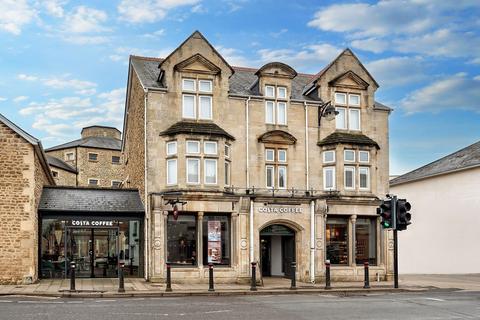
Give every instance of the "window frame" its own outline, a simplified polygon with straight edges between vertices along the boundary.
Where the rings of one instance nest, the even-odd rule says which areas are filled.
[[[288,162],[287,157],[287,150],[285,149],[277,149],[277,162],[282,163],[286,163]],[[281,160],[280,153],[283,153],[285,155],[284,160]],[[274,148],[273,150],[275,150]]]
[[[287,113],[288,113],[287,108],[287,103],[283,101],[281,101],[276,103],[276,124],[279,125],[284,125],[286,126],[288,122],[288,118]],[[280,105],[283,105],[284,107],[284,122],[280,122],[280,118],[279,115],[281,114],[280,111]]]
[[[230,158],[231,150],[231,146],[227,144],[225,144],[224,147],[224,154],[225,158],[229,159]]]
[[[366,150],[359,150],[358,158],[358,162],[361,163],[369,163],[370,161],[370,151]],[[365,161],[364,162],[361,158],[361,154],[366,154],[367,156],[367,160]]]
[[[182,118],[187,119],[197,119],[197,115],[196,108],[197,110],[196,101],[196,97],[198,97],[194,94],[187,93],[183,93],[182,96]],[[192,117],[188,116],[186,116],[185,109],[185,98],[187,97],[193,97],[193,115]]]
[[[334,96],[335,105],[340,104],[338,105],[347,106],[348,104],[348,100],[347,93],[343,92],[336,92],[335,91]],[[344,101],[343,103],[338,101],[337,96],[344,96]]]
[[[323,163],[335,163],[336,161],[336,151],[334,150],[324,150],[322,153],[322,157]],[[333,159],[331,161],[327,161],[326,158],[326,154],[329,153],[333,154]]]
[[[204,95],[199,95],[198,98],[198,119],[205,120],[212,120],[213,118],[213,98],[212,96]],[[209,115],[208,117],[204,117],[202,114],[202,105],[201,100],[206,98],[209,100],[208,111],[209,111]]]
[[[323,167],[323,190],[330,191],[336,190],[336,170],[335,166],[325,166],[327,167]],[[333,187],[329,188],[326,186],[327,180],[326,178],[327,176],[326,172],[331,170],[332,174],[332,186]]]
[[[270,164],[265,166],[265,185],[267,189],[274,189],[275,187],[275,165]],[[271,186],[268,185],[268,170],[270,169],[272,170],[271,177]]]
[[[348,108],[348,130],[355,131],[361,131],[361,109],[359,108]],[[351,113],[353,112],[358,112],[358,128],[352,128],[351,123]]]
[[[360,107],[361,103],[361,95],[359,94],[353,93],[349,93],[348,96],[348,105],[351,106]],[[352,95],[354,97],[358,97],[358,104],[351,103],[351,99]]]
[[[278,99],[282,99],[287,100],[287,94],[288,96],[287,87],[281,86],[277,86],[277,93],[276,91],[277,97]],[[281,89],[283,89],[285,93],[285,96],[282,97],[280,94]]]
[[[200,174],[201,170],[201,165],[200,158],[187,157],[186,160],[186,183],[192,185],[199,185],[201,180]],[[188,167],[189,161],[193,161],[197,162],[197,166],[198,170],[197,175],[197,181],[189,181],[189,165]]]
[[[270,98],[275,98],[276,91],[275,86],[269,85],[265,85],[265,89],[264,96]],[[269,88],[273,89],[272,90],[272,95],[267,95],[268,89]]]
[[[265,162],[275,162],[275,149],[269,148],[265,148]],[[270,150],[272,154],[272,156],[273,156],[271,160],[268,158],[268,154]]]
[[[98,155],[100,154],[92,152],[88,152],[88,161],[94,162],[98,162]],[[95,159],[91,159],[91,155],[95,155]]]
[[[178,152],[178,146],[177,141],[170,141],[166,142],[166,155],[169,156],[176,155]],[[174,149],[175,149],[173,153],[169,152],[169,147],[170,145],[174,145],[175,146]]]
[[[368,167],[363,166],[359,166],[358,170],[359,178],[358,176],[359,182],[359,190],[366,191],[370,191],[371,188],[370,183],[370,168]],[[362,170],[366,170],[366,182],[367,186],[366,187],[362,187],[361,184],[361,172]]]
[[[192,92],[196,92],[197,90],[196,81],[197,83],[196,79],[192,78],[182,78],[182,91]],[[189,89],[185,88],[185,82],[186,82],[189,81],[193,82],[193,89]]]
[[[199,79],[198,82],[198,92],[207,93],[212,93],[213,91],[213,81],[211,80],[203,79]],[[209,83],[210,87],[210,89],[208,91],[202,90],[201,89],[201,83]]]
[[[51,169],[53,170],[51,170],[53,178],[58,178],[58,176],[59,172],[55,170]]]
[[[225,161],[224,164],[224,185],[226,186],[230,186],[231,184],[231,162],[229,161]]]
[[[172,158],[174,159],[168,159],[166,160],[167,164],[166,165],[166,185],[174,185],[178,184],[178,159],[176,158]],[[170,179],[171,178],[169,172],[169,164],[171,163],[175,163],[175,177],[174,182],[171,182]]]
[[[75,161],[75,153],[73,152],[65,152],[64,155],[65,161]],[[68,156],[71,155],[72,157],[70,160]]]
[[[277,183],[278,189],[286,189],[288,184],[287,183],[287,179],[288,173],[287,166],[283,165],[278,165],[277,168]],[[284,170],[284,186],[280,186],[280,171]]]
[[[268,101],[265,101],[265,123],[268,124],[275,124],[276,114],[275,110],[276,108],[275,101],[270,100],[266,100]],[[271,117],[271,121],[267,118],[269,118],[269,114],[268,112],[269,108],[269,104],[271,104],[271,111],[272,109]]]
[[[186,140],[185,149],[185,153],[188,154],[193,154],[197,155],[201,153],[200,141],[198,140]],[[190,152],[188,147],[190,143],[195,143],[197,146],[198,151],[196,152]]]
[[[207,155],[218,155],[218,142],[216,141],[204,141],[204,154]],[[207,151],[207,145],[214,145],[215,147],[215,151],[214,153],[208,152]]]
[[[204,161],[203,166],[204,164],[204,171],[203,169],[204,175],[204,184],[207,185],[214,185],[218,184],[218,163],[217,159],[207,158],[205,158]],[[207,182],[207,162],[213,162],[215,165],[215,182]]]
[[[114,188],[119,188],[121,185],[122,181],[118,180],[111,180],[111,187]],[[118,183],[118,186],[114,186],[114,183]]]
[[[355,190],[356,186],[356,180],[355,171],[356,171],[354,166],[344,166],[344,189],[347,190]],[[350,171],[352,176],[352,186],[347,186],[347,171]]]
[[[88,181],[88,186],[99,186],[100,180],[101,179],[95,178],[88,178],[87,183]],[[94,181],[92,180],[97,181],[96,184],[91,184],[91,181]]]
[[[344,115],[343,119],[344,119],[343,123],[343,127],[339,127],[338,125],[339,123],[339,119],[340,119],[337,114],[336,118],[336,122],[335,123],[336,129],[344,130],[348,130],[347,111],[348,109],[345,107],[335,107],[336,111],[340,113],[342,111]]]
[[[356,161],[356,157],[355,150],[353,149],[344,149],[344,162],[350,163],[354,163]],[[353,155],[353,160],[347,160],[347,156],[345,155],[349,152],[351,152]]]
[[[112,155],[112,164],[119,165],[121,164],[121,158],[120,156],[116,156]],[[113,160],[114,156],[116,158],[118,158],[118,162],[114,162]]]

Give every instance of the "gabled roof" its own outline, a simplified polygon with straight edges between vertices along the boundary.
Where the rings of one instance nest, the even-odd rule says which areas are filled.
[[[49,165],[67,171],[77,174],[79,172],[73,167],[68,164],[62,160],[58,158],[48,155],[46,155],[47,161]]]
[[[176,52],[186,43],[191,39],[194,38],[199,38],[203,39],[212,50],[212,51],[218,55],[221,59],[230,69],[233,75],[234,71],[235,72],[233,68],[230,65],[223,57],[210,43],[203,35],[202,33],[197,30],[196,30],[186,39],[162,61],[159,63],[158,68],[161,68],[162,64],[166,61]]]
[[[41,143],[38,139],[29,134],[25,131],[9,120],[0,113],[0,122],[4,123],[4,124],[23,138],[34,147],[35,152],[37,155],[46,175],[48,180],[50,184],[55,185],[55,182],[47,161],[46,156]]]
[[[391,180],[389,185],[393,186],[428,178],[457,171],[465,170],[477,167],[480,167],[480,140],[478,142],[426,165]]]
[[[85,187],[77,187],[58,186],[54,187],[44,187],[39,205],[39,211],[60,212],[71,212],[110,213],[114,214],[123,213],[144,213],[144,207],[141,201],[139,193],[137,189],[113,189]]]
[[[88,137],[79,139],[59,145],[49,148],[45,150],[47,152],[64,149],[78,147],[84,147],[101,149],[116,150],[121,151],[121,140],[113,138],[107,137],[97,137],[91,136],[93,137]]]
[[[321,146],[337,144],[348,144],[361,145],[372,146],[380,149],[378,143],[373,140],[365,135],[360,133],[356,134],[343,132],[334,132],[322,140],[317,143],[317,145]]]
[[[181,121],[174,124],[170,127],[164,131],[159,134],[164,135],[189,134],[203,134],[213,136],[220,136],[225,137],[232,140],[235,140],[235,138],[220,127],[214,123],[208,122],[204,123],[204,122]]]

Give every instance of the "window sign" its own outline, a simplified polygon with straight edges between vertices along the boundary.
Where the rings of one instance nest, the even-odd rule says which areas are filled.
[[[208,263],[221,263],[222,258],[221,235],[221,221],[208,221]]]

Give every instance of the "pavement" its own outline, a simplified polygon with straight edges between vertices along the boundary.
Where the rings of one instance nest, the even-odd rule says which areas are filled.
[[[86,298],[133,297],[164,297],[187,296],[222,295],[267,295],[271,294],[280,295],[301,293],[306,294],[316,294],[320,293],[342,295],[350,295],[377,292],[375,293],[402,292],[423,292],[431,290],[455,290],[480,291],[480,273],[471,275],[404,275],[400,277],[399,289],[394,289],[392,281],[370,281],[370,289],[363,289],[363,282],[331,282],[331,290],[326,290],[324,283],[313,284],[309,283],[297,282],[297,290],[290,290],[290,280],[283,278],[265,278],[262,286],[258,286],[256,291],[250,291],[250,286],[245,284],[215,284],[215,292],[208,292],[208,284],[172,284],[172,292],[165,292],[165,283],[151,283],[139,278],[125,278],[125,293],[118,293],[118,278],[76,279],[76,292],[70,292],[70,279],[43,279],[36,283],[28,285],[0,285],[0,296],[22,295],[27,296]]]

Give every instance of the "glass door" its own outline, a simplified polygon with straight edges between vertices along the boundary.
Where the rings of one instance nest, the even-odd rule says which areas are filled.
[[[117,240],[118,232],[118,228],[111,228],[107,229],[93,229],[94,252],[93,269],[93,273],[94,277],[117,277],[118,257],[118,245]]]
[[[70,262],[73,261],[76,263],[76,277],[90,277],[92,273],[92,229],[88,228],[83,229],[77,228],[69,228],[67,233],[69,248],[67,263],[66,268],[70,269]]]

